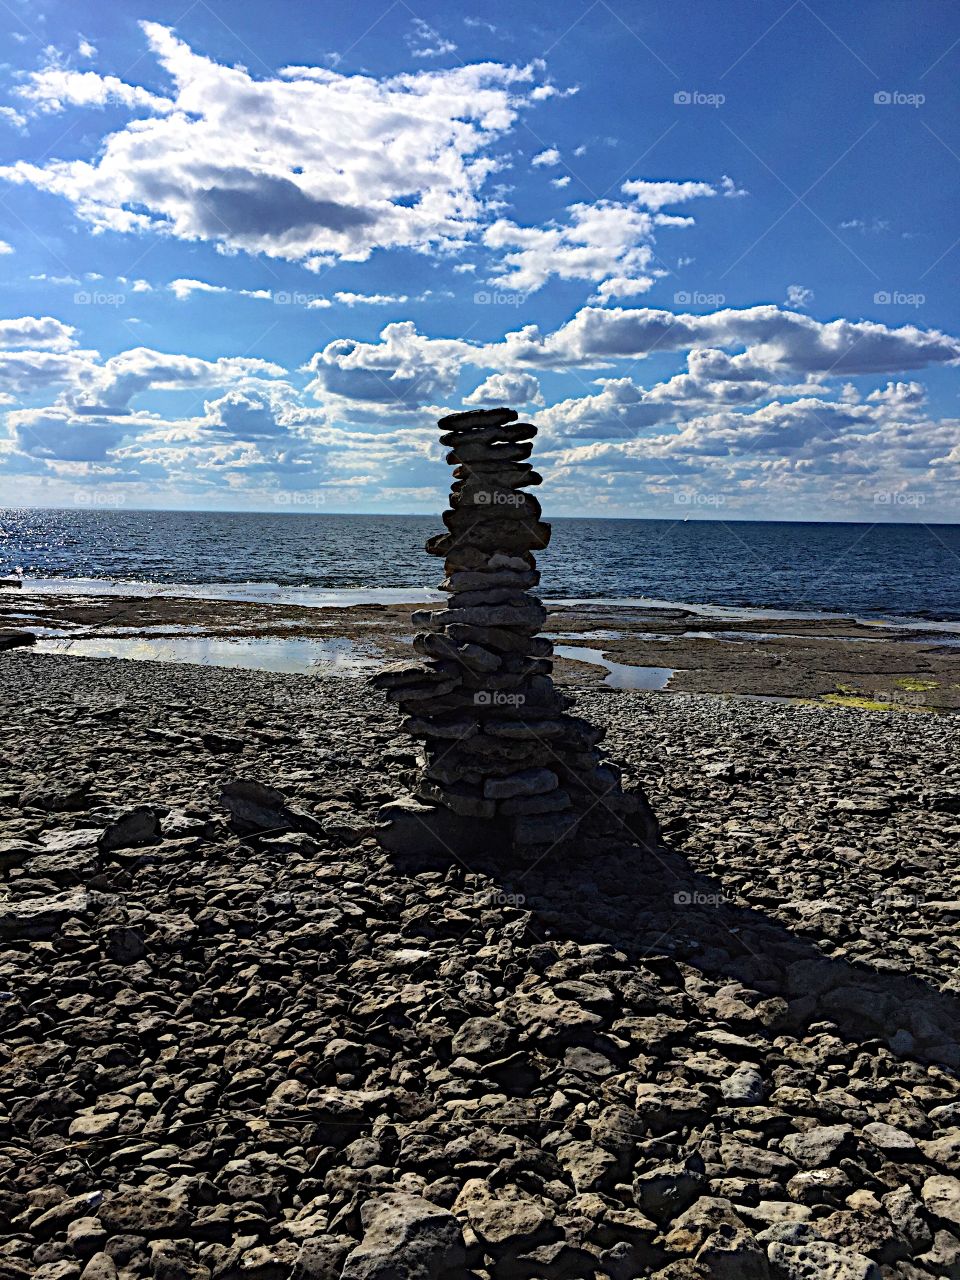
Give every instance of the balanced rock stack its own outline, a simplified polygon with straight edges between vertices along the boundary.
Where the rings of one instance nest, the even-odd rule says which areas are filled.
[[[455,468],[449,508],[442,516],[448,531],[427,540],[426,551],[444,558],[446,575],[439,587],[450,596],[444,609],[414,612],[413,622],[422,628],[413,644],[422,661],[397,663],[372,678],[407,715],[401,727],[425,742],[412,797],[383,807],[380,839],[386,849],[431,844],[457,852],[478,849],[491,852],[506,841],[514,851],[534,855],[575,838],[625,834],[653,843],[657,838],[656,822],[641,791],[623,791],[618,768],[597,752],[604,731],[567,712],[573,701],[556,689],[551,678],[553,645],[539,633],[547,611],[532,591],[541,579],[532,553],[549,545],[550,525],[542,522],[540,502],[525,490],[542,482],[528,461],[536,428],[507,407],[459,413],[440,419],[441,443],[451,448],[446,461]]]

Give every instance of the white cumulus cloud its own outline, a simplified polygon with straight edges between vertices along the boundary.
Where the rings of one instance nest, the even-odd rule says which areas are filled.
[[[535,83],[534,69],[490,62],[393,76],[345,75],[326,67],[292,66],[264,79],[196,53],[167,27],[147,21],[141,25],[150,49],[173,84],[169,99],[111,77],[50,67],[34,74],[23,91],[39,110],[119,102],[140,116],[90,146],[88,158],[13,163],[0,168],[0,177],[63,196],[82,220],[97,229],[127,232],[150,230],[181,239],[213,241],[228,251],[262,253],[314,267],[341,258],[362,262],[376,248],[403,247],[419,250],[462,247],[486,218],[483,186],[499,162],[490,148],[511,127]]]

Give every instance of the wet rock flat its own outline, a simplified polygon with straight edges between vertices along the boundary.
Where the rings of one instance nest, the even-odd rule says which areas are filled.
[[[658,608],[584,601],[553,604],[547,600],[546,630],[559,646],[569,642],[626,665],[671,668],[670,691],[746,694],[837,701],[852,698],[894,711],[960,710],[960,647],[956,630],[919,630],[839,618],[756,618],[698,614],[686,608]],[[229,640],[348,640],[363,655],[385,663],[411,658],[411,604],[362,604],[325,607],[177,596],[174,584],[163,589],[169,594],[135,597],[34,593],[27,590],[0,594],[0,627],[20,637],[17,644],[30,642],[30,633],[129,644],[131,653],[144,657],[151,640],[173,636]],[[556,683],[604,683],[604,666],[560,657],[553,666]],[[541,559],[549,577],[549,550]]]
[[[0,993],[0,1274],[2,1278],[272,1277],[757,1277],[781,1280],[955,1276],[960,1268],[960,1031],[957,737],[952,720],[678,695],[581,690],[578,703],[652,798],[670,848],[655,854],[622,843],[574,860],[552,853],[527,868],[386,856],[374,838],[378,806],[399,794],[416,759],[388,704],[360,682],[13,652],[0,655]]]

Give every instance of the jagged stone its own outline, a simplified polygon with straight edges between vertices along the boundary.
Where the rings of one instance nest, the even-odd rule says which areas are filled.
[[[413,644],[417,652],[439,658],[446,659],[480,673],[497,671],[501,664],[501,660],[496,654],[476,644],[468,643],[457,645],[448,637],[439,633],[430,632],[415,636]]]
[[[418,686],[430,681],[435,685],[443,684],[451,675],[456,674],[456,665],[452,663],[421,663],[413,661],[406,661],[388,665],[375,674],[371,680],[375,687],[386,690]]]

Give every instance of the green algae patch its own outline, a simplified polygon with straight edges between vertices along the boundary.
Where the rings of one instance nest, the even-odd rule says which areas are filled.
[[[889,700],[878,700],[845,692],[822,695],[821,702],[826,705],[846,707],[870,711],[891,712],[922,713],[934,713],[934,708],[926,706]]]

